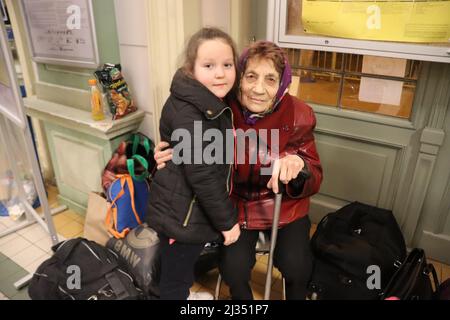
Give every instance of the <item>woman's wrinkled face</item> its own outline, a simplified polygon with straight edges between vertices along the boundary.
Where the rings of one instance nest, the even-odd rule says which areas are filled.
[[[253,113],[262,113],[272,108],[279,86],[280,80],[280,76],[276,69],[272,60],[263,58],[250,58],[247,63],[247,67],[242,76],[240,90],[241,91],[240,98],[241,104]]]

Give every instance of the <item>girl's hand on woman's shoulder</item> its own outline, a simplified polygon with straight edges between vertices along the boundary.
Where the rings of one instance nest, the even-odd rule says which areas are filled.
[[[155,150],[154,158],[156,161],[157,165],[157,169],[159,170],[164,168],[166,164],[166,162],[172,160],[173,149],[169,148],[169,143],[165,142],[166,141],[161,141],[155,146]]]

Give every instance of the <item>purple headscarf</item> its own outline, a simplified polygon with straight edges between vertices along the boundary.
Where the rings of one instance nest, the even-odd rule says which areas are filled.
[[[285,66],[281,76],[280,83],[275,99],[274,104],[270,112],[273,112],[277,106],[284,96],[287,91],[287,89],[291,82],[292,78],[292,71],[287,58],[283,51],[283,57]],[[254,125],[258,119],[262,117],[268,113],[263,114],[253,113],[244,107],[243,112],[246,123],[250,125]],[[241,55],[239,59],[239,69],[242,73],[249,57],[249,48],[246,48]],[[272,42],[264,41],[260,41],[260,43],[268,43],[273,44]]]

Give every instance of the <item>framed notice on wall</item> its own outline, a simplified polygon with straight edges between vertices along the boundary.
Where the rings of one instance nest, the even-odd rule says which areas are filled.
[[[9,18],[8,13],[6,9],[6,7],[4,3],[4,0],[0,0],[0,18],[7,24],[9,24]]]
[[[450,63],[450,17],[448,13],[450,8],[450,0],[428,0],[424,1],[404,0],[387,1],[365,0],[268,0],[267,38],[274,41],[282,47],[311,50],[327,51],[369,55],[418,60]]]
[[[96,68],[99,64],[95,27],[91,0],[21,0],[21,4],[33,60],[37,62],[89,68]]]

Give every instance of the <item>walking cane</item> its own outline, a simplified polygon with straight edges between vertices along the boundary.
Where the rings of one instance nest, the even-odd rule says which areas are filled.
[[[285,186],[281,181],[278,181],[278,192],[275,197],[275,202],[273,220],[271,234],[270,250],[269,253],[267,269],[265,287],[264,300],[270,300],[270,295],[272,278],[273,262],[273,255],[277,240],[278,227],[279,221],[282,198],[282,196]],[[301,171],[300,175],[305,181],[310,177],[310,173],[306,171]]]
[[[275,196],[275,200],[273,220],[271,234],[270,249],[269,253],[267,269],[265,287],[264,300],[270,300],[270,294],[272,281],[273,259],[274,250],[276,245],[278,229],[278,225],[279,221],[282,196],[284,188],[284,184],[280,181],[278,181],[278,192]]]

